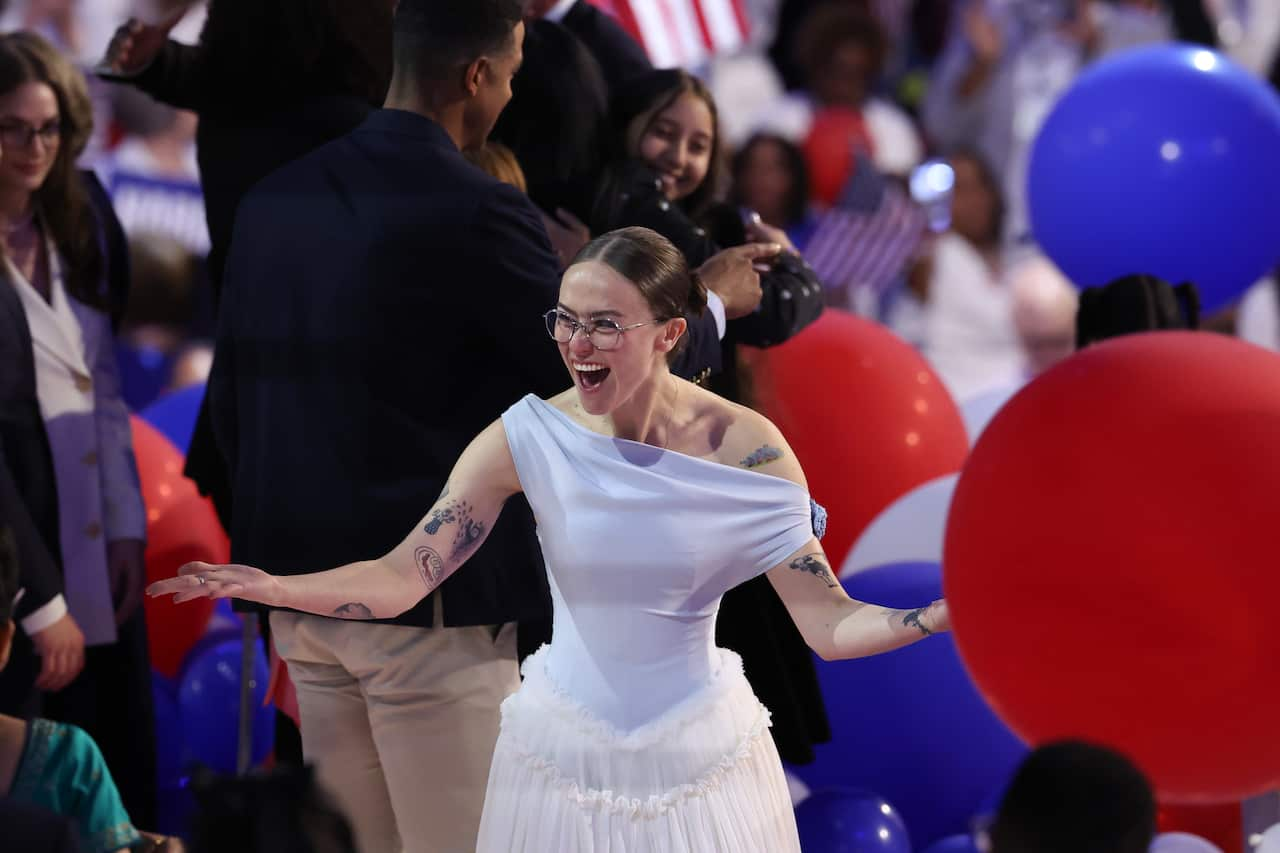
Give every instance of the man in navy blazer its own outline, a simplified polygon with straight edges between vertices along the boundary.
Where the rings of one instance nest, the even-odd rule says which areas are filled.
[[[281,574],[309,572],[380,555],[394,546],[434,501],[466,443],[525,394],[557,394],[570,380],[540,316],[557,302],[560,269],[535,207],[521,193],[468,165],[459,150],[481,144],[510,97],[510,82],[520,63],[523,27],[520,0],[399,0],[395,28],[395,73],[386,105],[351,132],[275,172],[247,194],[238,211],[227,265],[210,395],[215,432],[230,469],[233,493],[232,558]],[[502,699],[518,686],[513,622],[546,619],[550,601],[531,514],[526,501],[515,497],[469,565],[416,607],[394,621],[361,623],[280,611],[270,614],[274,637],[297,688],[305,753],[353,823],[361,850],[473,850]],[[716,320],[709,316],[695,319],[695,334],[679,371],[687,377],[719,363]],[[743,277],[755,276],[745,254],[735,266]]]

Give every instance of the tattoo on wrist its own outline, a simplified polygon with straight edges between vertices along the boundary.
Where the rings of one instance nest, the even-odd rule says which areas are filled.
[[[902,624],[907,627],[913,627],[919,630],[923,636],[931,636],[934,632],[923,623],[923,617],[929,607],[922,607],[907,612],[902,618]]]
[[[809,573],[819,578],[830,588],[838,587],[838,581],[834,576],[827,565],[821,552],[802,556],[788,564],[791,569]]]
[[[784,454],[781,449],[768,445],[764,445],[753,452],[739,463],[742,467],[750,469],[762,466],[782,458]]]
[[[357,602],[350,602],[340,606],[333,611],[332,615],[338,618],[356,620],[369,620],[374,618],[372,611],[365,604]]]
[[[420,546],[415,549],[415,563],[418,568],[420,576],[429,591],[434,589],[443,578],[443,561],[436,551],[426,546]]]

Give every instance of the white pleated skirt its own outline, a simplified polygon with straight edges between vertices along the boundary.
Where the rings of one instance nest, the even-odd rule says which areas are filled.
[[[625,734],[598,718],[555,685],[545,672],[542,650],[525,661],[523,686],[503,703],[501,729],[491,768],[477,849],[483,853],[799,853],[800,847],[789,792],[779,757],[769,732],[769,714],[750,689],[737,654],[723,650],[720,671],[708,686],[652,722]]]

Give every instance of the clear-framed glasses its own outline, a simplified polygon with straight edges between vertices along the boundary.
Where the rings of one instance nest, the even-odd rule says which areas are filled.
[[[0,144],[5,148],[19,149],[29,147],[35,139],[39,138],[47,149],[59,141],[62,133],[61,123],[57,120],[50,121],[37,128],[23,121],[15,119],[0,120]]]
[[[557,342],[568,344],[579,330],[583,330],[596,350],[606,351],[616,349],[621,343],[623,335],[626,331],[648,325],[665,322],[657,319],[623,326],[611,319],[605,318],[584,323],[565,312],[558,309],[552,309],[545,314],[544,318],[549,335]]]

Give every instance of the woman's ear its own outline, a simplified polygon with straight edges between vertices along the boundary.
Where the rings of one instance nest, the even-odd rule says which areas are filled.
[[[682,317],[667,320],[663,330],[663,334],[657,339],[657,347],[661,352],[668,353],[674,349],[687,330],[687,321]]]

